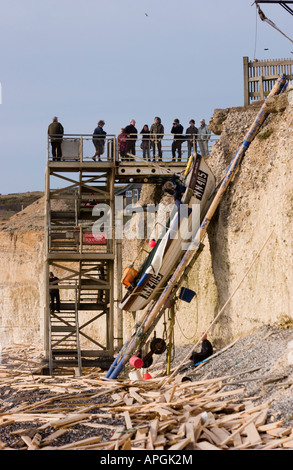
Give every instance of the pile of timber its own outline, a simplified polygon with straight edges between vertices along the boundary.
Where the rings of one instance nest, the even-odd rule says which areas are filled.
[[[127,379],[107,380],[101,371],[93,371],[79,377],[52,377],[32,374],[32,362],[21,372],[18,365],[21,361],[16,357],[16,368],[0,364],[0,450],[75,450],[153,450],[157,451],[178,450],[293,449],[293,426],[286,424],[284,420],[269,422],[269,404],[253,405],[253,398],[245,398],[245,387],[231,386],[231,376],[182,382],[179,376],[166,380],[158,377],[147,381],[131,381]],[[68,435],[66,443],[61,439]]]

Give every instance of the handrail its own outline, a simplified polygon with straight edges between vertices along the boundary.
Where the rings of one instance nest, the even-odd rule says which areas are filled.
[[[212,147],[219,137],[211,133],[207,134],[184,134],[180,135],[168,134],[147,134],[139,133],[137,134],[130,134],[125,138],[123,147],[118,136],[114,134],[108,134],[101,139],[104,143],[103,153],[101,155],[101,162],[125,162],[134,160],[126,155],[129,153],[137,155],[141,161],[161,161],[165,162],[180,161],[188,161],[189,156],[195,152],[199,152],[202,156],[208,156]],[[55,161],[68,162],[92,162],[95,151],[92,134],[63,134],[62,136],[58,135],[47,136],[47,162]],[[52,142],[59,138],[62,155],[59,160],[58,156],[53,157],[53,149]],[[126,146],[132,143],[131,151]],[[96,141],[101,140],[98,137]]]

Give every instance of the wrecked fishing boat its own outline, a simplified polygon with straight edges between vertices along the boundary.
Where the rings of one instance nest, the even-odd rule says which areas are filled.
[[[208,208],[210,199],[215,189],[215,177],[202,156],[198,154],[194,154],[189,160],[184,175],[184,179],[181,185],[184,185],[183,194],[181,200],[175,204],[166,226],[160,235],[158,239],[154,242],[154,246],[141,266],[136,269],[133,264],[125,269],[122,279],[122,283],[127,287],[127,291],[118,308],[128,311],[136,311],[144,309],[147,304],[158,296],[172,273],[174,268],[182,256],[187,247],[197,231],[202,220]]]

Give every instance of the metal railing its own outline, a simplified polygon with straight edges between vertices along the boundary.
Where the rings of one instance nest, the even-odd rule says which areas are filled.
[[[96,150],[93,141],[93,134],[88,134],[80,135],[64,134],[61,138],[58,136],[48,136],[47,147],[47,160],[50,161],[77,162],[81,162],[92,161]],[[114,162],[116,158],[116,135],[107,135],[105,138],[100,140],[103,148],[102,147],[103,152],[101,156],[102,161]],[[59,139],[59,148],[58,145],[58,137]],[[97,142],[100,139],[96,139]]]
[[[73,226],[71,225],[51,225],[48,229],[47,237],[48,243],[48,253],[62,253],[83,254],[95,252],[106,253],[113,249],[113,244],[112,239],[109,235],[111,228],[105,229],[106,230],[97,232],[93,230],[93,224],[88,224],[86,225]]]
[[[132,160],[149,162],[154,161],[161,162],[183,161],[187,162],[189,157],[195,152],[197,152],[204,156],[209,155],[212,146],[218,139],[218,137],[212,134],[194,134],[191,136],[181,135],[176,138],[173,134],[155,135],[146,138],[144,134],[138,134],[137,137],[133,136],[128,139],[135,152],[126,150],[121,151],[121,147],[119,144],[119,137],[117,144],[117,160],[122,161],[134,161]],[[129,156],[130,152],[133,156]]]
[[[125,162],[130,161],[143,162],[160,161],[168,163],[173,161],[177,161],[187,162],[190,155],[197,152],[204,156],[209,155],[212,147],[219,137],[213,134],[200,135],[196,134],[189,136],[183,135],[177,138],[172,134],[156,135],[145,138],[145,134],[129,135],[122,144],[120,138],[114,135],[107,135],[103,141],[103,152],[100,157],[102,162]],[[59,156],[53,138],[48,137],[47,148],[47,161],[77,162],[92,162],[95,152],[95,148],[92,135],[66,135],[62,136],[59,148]]]

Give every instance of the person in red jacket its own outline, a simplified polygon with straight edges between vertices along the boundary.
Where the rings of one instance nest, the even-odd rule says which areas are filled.
[[[127,136],[125,132],[124,128],[121,128],[120,133],[118,137],[118,148],[121,159],[121,161],[124,161],[126,159],[127,145]]]

